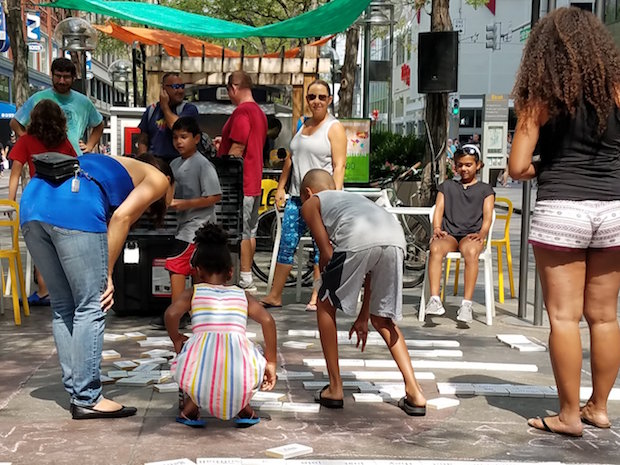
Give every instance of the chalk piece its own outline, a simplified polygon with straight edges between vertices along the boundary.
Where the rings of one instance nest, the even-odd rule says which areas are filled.
[[[138,332],[127,332],[123,335],[132,340],[139,341],[148,339],[147,338],[147,337],[144,333]]]
[[[104,360],[116,360],[121,358],[121,354],[118,352],[114,350],[105,350],[101,353],[103,361]]]
[[[281,409],[284,412],[312,413],[318,413],[320,410],[320,403],[310,403],[288,402],[283,402]]]
[[[442,382],[437,384],[438,391],[440,395],[474,395],[474,385],[470,383],[444,383]],[[418,374],[416,372],[416,377]]]
[[[127,336],[123,334],[105,333],[104,334],[104,341],[109,342],[114,342],[124,340],[128,339],[127,338]]]
[[[353,393],[353,397],[355,401],[355,402],[366,403],[380,403],[384,401],[384,399],[380,394],[370,393]]]
[[[143,351],[140,355],[141,358],[161,358],[168,359],[173,357],[176,355],[174,351],[172,351],[165,349],[151,349],[151,350],[144,352]]]
[[[282,344],[282,346],[290,348],[299,349],[306,349],[314,345],[312,342],[291,341],[287,341]]]
[[[153,379],[147,377],[137,376],[132,377],[121,378],[117,381],[117,385],[140,386],[145,386],[154,383]]]
[[[477,384],[474,383],[474,394],[478,396],[492,396],[507,397],[509,394],[506,384],[491,384],[487,383]]]
[[[255,401],[253,398],[250,402],[250,406],[257,409],[264,411],[281,411],[283,402],[277,401]]]
[[[196,463],[186,458],[181,458],[183,459],[176,459],[164,461],[153,462],[145,463],[145,465],[196,465]]]
[[[288,336],[301,337],[305,337],[318,338],[319,334],[317,330],[295,330],[289,329],[288,332]]]
[[[544,388],[540,386],[520,385],[508,385],[507,387],[510,397],[540,398],[545,398]]]
[[[197,458],[196,465],[240,465],[246,461],[239,458]]]
[[[128,376],[128,372],[124,370],[113,370],[107,372],[107,376],[114,379],[123,378]]]
[[[278,380],[309,380],[314,379],[314,374],[311,372],[302,372],[286,371],[282,371],[277,373]]]
[[[256,401],[278,401],[286,398],[286,394],[282,393],[274,392],[262,391],[258,391],[253,395],[252,399]]]
[[[138,366],[136,363],[131,361],[126,360],[124,361],[119,361],[113,362],[113,365],[117,368],[121,370],[130,370]]]
[[[154,390],[164,393],[167,392],[178,392],[179,386],[177,383],[173,382],[174,383],[154,384],[153,386]]]
[[[100,380],[102,384],[111,384],[115,382],[116,380],[115,378],[106,376],[104,375],[100,375]]]
[[[457,399],[442,397],[432,399],[427,400],[427,408],[440,410],[442,409],[454,407],[458,406],[461,402]]]
[[[310,454],[314,451],[311,447],[295,443],[290,444],[266,450],[266,455],[270,457],[286,459],[305,455]]]
[[[421,350],[415,349],[407,351],[411,357],[418,357],[422,358],[427,357],[451,357],[455,358],[463,356],[463,352],[460,350],[433,349],[429,350]]]

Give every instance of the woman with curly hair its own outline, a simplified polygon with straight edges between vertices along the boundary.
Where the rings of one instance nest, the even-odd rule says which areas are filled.
[[[58,104],[51,100],[46,99],[40,101],[32,110],[30,123],[27,128],[27,132],[18,139],[9,155],[13,162],[9,182],[9,200],[16,200],[17,190],[23,167],[27,162],[29,169],[30,176],[34,176],[35,170],[32,156],[43,153],[55,152],[74,156],[78,156],[67,137],[67,123],[64,113]],[[34,292],[28,299],[28,303],[33,306],[50,305],[50,301],[46,285],[39,273],[35,270],[39,290]],[[23,181],[29,177],[22,177],[22,189],[26,188]]]
[[[577,8],[561,8],[547,15],[533,29],[525,49],[514,90],[518,121],[509,162],[510,175],[515,179],[538,179],[537,201],[532,220],[530,236],[542,284],[544,298],[550,322],[549,350],[559,397],[560,415],[527,420],[529,425],[540,430],[572,436],[582,436],[584,423],[600,428],[611,427],[607,411],[607,399],[616,379],[620,364],[620,330],[617,319],[617,304],[620,285],[620,105],[620,56],[609,32],[594,15]],[[590,336],[590,353],[593,391],[589,399],[581,408],[579,403],[582,350],[579,323],[583,315],[588,323]],[[538,142],[540,162],[531,161]]]

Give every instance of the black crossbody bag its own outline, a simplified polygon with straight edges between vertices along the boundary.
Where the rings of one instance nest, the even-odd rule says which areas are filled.
[[[78,158],[68,155],[55,152],[50,152],[33,156],[33,161],[36,171],[36,175],[41,178],[56,184],[60,184],[66,180],[76,175],[80,170]]]

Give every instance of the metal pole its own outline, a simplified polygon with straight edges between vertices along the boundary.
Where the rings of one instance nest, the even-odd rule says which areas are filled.
[[[368,7],[365,14],[366,21],[364,24],[364,44],[363,81],[363,101],[362,118],[368,118],[370,113],[369,109],[370,105],[370,83],[369,79],[370,59],[370,47],[371,43],[370,32],[370,24],[367,22],[370,17],[371,11],[370,7]]]
[[[534,311],[533,326],[542,326],[543,313],[542,309],[543,305],[543,295],[541,286],[540,281],[540,277],[536,271],[536,277],[534,299]]]
[[[389,68],[390,72],[388,78],[388,95],[387,116],[388,132],[392,132],[392,122],[393,100],[392,96],[393,86],[392,79],[393,81],[393,50],[394,28],[394,5],[390,3],[389,6]]]
[[[602,21],[604,21],[604,0],[596,0],[595,3],[595,13],[598,18]]]
[[[133,90],[133,95],[134,97],[133,102],[133,106],[138,106],[138,99],[137,76],[137,51],[136,44],[135,40],[132,44],[132,68]]]
[[[530,218],[531,192],[531,183],[529,180],[522,183],[522,203],[521,226],[521,240],[520,249],[519,272],[518,310],[518,318],[525,318],[527,313],[527,294],[529,258],[529,250],[528,243]],[[531,27],[534,27],[540,16],[540,0],[532,0],[531,19]]]
[[[547,11],[548,12],[550,12],[556,9],[556,0],[548,0]]]

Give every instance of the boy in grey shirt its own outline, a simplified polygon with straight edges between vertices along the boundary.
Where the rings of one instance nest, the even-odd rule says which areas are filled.
[[[329,384],[315,393],[315,401],[328,408],[343,408],[343,391],[338,362],[337,328],[335,318],[336,310],[340,309],[351,316],[357,314],[357,297],[363,284],[364,288],[364,298],[361,310],[349,333],[349,338],[355,333],[357,337],[357,346],[364,350],[368,333],[368,319],[385,340],[405,382],[406,395],[397,404],[407,415],[422,416],[426,414],[426,400],[416,380],[404,338],[395,321],[402,318],[402,280],[403,256],[406,246],[403,230],[394,217],[377,205],[359,194],[335,190],[335,184],[328,172],[320,169],[313,169],[306,174],[301,185],[302,215],[311,232],[320,251],[319,267],[322,273],[317,305],[317,318],[321,342],[329,376]]]
[[[197,145],[200,141],[201,131],[194,117],[181,117],[173,124],[173,144],[181,156],[173,160],[170,165],[173,171],[175,179],[175,194],[170,207],[176,209],[178,213],[178,227],[175,237],[175,243],[172,256],[166,259],[165,268],[170,272],[172,301],[184,290],[186,277],[193,274],[190,260],[195,248],[194,241],[195,232],[205,223],[209,222],[216,223],[216,218],[214,205],[221,200],[221,189],[217,173],[212,163],[196,150]]]

